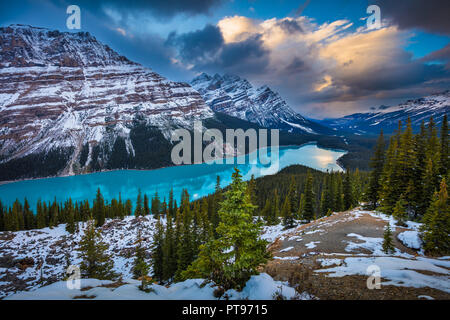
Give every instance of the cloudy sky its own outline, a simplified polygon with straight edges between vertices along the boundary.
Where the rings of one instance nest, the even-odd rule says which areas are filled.
[[[140,63],[173,80],[189,81],[200,73],[232,73],[246,78],[256,85],[266,84],[278,91],[293,108],[304,115],[315,118],[333,117],[367,110],[382,104],[387,105],[445,90],[450,89],[450,0],[269,0],[96,0],[18,0],[0,2],[0,26],[6,26],[13,23],[27,24],[66,31],[67,7],[73,3],[81,7],[82,31],[88,31],[98,39],[132,60]],[[377,4],[381,10],[381,28],[368,30],[367,25],[367,6]]]

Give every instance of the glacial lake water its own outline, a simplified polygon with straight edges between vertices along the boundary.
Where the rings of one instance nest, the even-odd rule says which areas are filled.
[[[222,187],[229,185],[231,181],[231,175],[235,166],[239,168],[244,180],[250,180],[252,173],[255,178],[276,173],[287,166],[294,164],[300,164],[320,170],[343,170],[337,165],[336,160],[347,152],[343,151],[318,148],[314,143],[301,146],[295,146],[279,147],[277,158],[269,149],[265,149],[269,157],[274,156],[270,164],[262,164],[258,153],[252,153],[254,159],[250,161],[251,156],[247,155],[234,158],[235,164],[198,164],[170,167],[152,170],[119,170],[81,175],[30,180],[22,181],[0,185],[0,199],[4,205],[10,206],[17,198],[22,202],[26,197],[33,211],[36,209],[36,204],[39,199],[47,202],[55,199],[59,202],[65,201],[70,196],[74,202],[88,199],[90,202],[95,198],[96,190],[100,188],[105,200],[109,201],[121,193],[122,199],[131,199],[134,203],[139,189],[151,198],[157,190],[161,200],[168,197],[170,189],[174,189],[174,198],[179,202],[182,190],[186,188],[193,200],[209,194],[214,191],[217,176],[220,176]],[[245,164],[236,164],[241,157],[245,157]]]

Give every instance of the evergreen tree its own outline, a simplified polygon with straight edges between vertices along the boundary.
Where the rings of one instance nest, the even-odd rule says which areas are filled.
[[[133,275],[135,279],[141,279],[141,284],[140,289],[145,291],[147,284],[147,278],[149,270],[149,266],[146,261],[146,254],[145,249],[142,244],[144,240],[142,237],[141,230],[139,227],[136,241],[135,256],[133,267]]]
[[[444,177],[440,185],[440,191],[434,195],[433,200],[423,219],[423,224],[421,228],[422,235],[422,239],[424,243],[423,247],[426,253],[432,255],[446,255],[450,254],[450,209],[446,181]]]
[[[175,277],[177,281],[182,279],[181,276],[182,272],[194,261],[195,257],[195,244],[194,233],[192,230],[192,213],[190,208],[189,197],[187,190],[183,190],[183,192],[180,209],[181,228],[180,229],[178,251],[178,259],[177,264],[178,268]]]
[[[350,173],[348,169],[345,174],[345,176],[343,186],[343,191],[344,195],[343,200],[344,210],[347,210],[352,208],[354,204],[353,191],[352,183]]]
[[[341,174],[337,174],[336,177],[335,181],[336,185],[335,184],[335,189],[334,196],[335,194],[334,207],[334,211],[338,211],[339,212],[343,210],[344,210],[343,195],[343,187]],[[311,181],[311,185],[312,187],[312,183]]]
[[[70,233],[70,234],[74,234],[75,232],[75,219],[74,212],[71,200],[70,199],[66,206],[67,208],[67,212],[66,231]]]
[[[36,225],[37,229],[41,229],[46,227],[46,222],[44,210],[43,208],[41,199],[39,199],[37,203],[36,223]]]
[[[149,199],[147,195],[145,193],[144,198],[144,213],[145,215],[149,215],[150,214]]]
[[[130,199],[127,199],[125,203],[125,205],[124,212],[126,216],[131,216],[132,212],[132,203]]]
[[[382,248],[384,253],[388,254],[390,253],[394,253],[395,251],[395,249],[393,243],[392,232],[390,228],[390,225],[388,224],[384,231]]]
[[[281,213],[283,224],[283,225],[286,229],[293,228],[295,225],[294,217],[291,208],[291,203],[289,193],[286,197],[282,207]]]
[[[405,201],[403,198],[403,196],[401,196],[399,200],[397,202],[393,210],[393,217],[397,220],[397,224],[401,226],[406,226],[406,224],[405,222],[407,221],[408,215],[405,208]]]
[[[30,230],[35,228],[36,223],[35,222],[35,218],[31,210],[28,202],[26,198],[24,200],[23,212],[24,218],[24,226],[26,230]],[[1,202],[0,204],[1,206]]]
[[[379,197],[381,189],[381,177],[383,172],[385,157],[385,143],[383,133],[383,131],[381,130],[376,146],[375,145],[374,155],[371,160],[370,165],[371,171],[369,179],[369,185],[367,195],[367,197],[370,207],[374,209],[377,207],[379,201]]]
[[[256,184],[255,179],[253,173],[248,183],[247,189],[248,195],[249,193],[250,200],[252,204],[256,205],[254,213],[256,213],[258,209],[257,204],[256,188]]]
[[[135,211],[134,212],[134,216],[137,217],[144,216],[145,212],[144,213],[144,208],[143,203],[141,190],[139,188],[137,198]]]
[[[176,239],[174,234],[173,223],[173,217],[169,214],[167,217],[167,221],[163,245],[163,264],[162,269],[163,273],[162,280],[164,281],[171,280],[174,276],[177,269],[177,252]]]
[[[153,216],[155,219],[159,219],[159,218],[161,207],[160,199],[157,191],[155,194],[153,198],[152,199],[151,208],[151,212]]]
[[[313,178],[311,173],[308,169],[306,184],[305,186],[304,205],[303,210],[302,219],[307,221],[308,222],[314,219],[315,214],[314,209],[315,197],[313,189]]]
[[[292,217],[293,220],[297,214],[299,207],[299,196],[297,188],[297,184],[295,179],[293,175],[290,182],[288,194],[290,202],[290,214]]]
[[[232,177],[232,182],[229,189],[225,195],[225,199],[220,205],[220,222],[217,230],[219,237],[209,242],[201,247],[199,257],[183,274],[183,278],[205,278],[213,280],[219,285],[227,289],[231,288],[242,289],[245,284],[251,275],[257,274],[257,268],[268,260],[269,255],[266,249],[267,242],[258,238],[261,231],[261,224],[253,221],[252,213],[255,207],[251,201],[246,189],[246,183],[242,181],[239,171],[236,167]]]
[[[101,193],[100,188],[98,188],[96,198],[94,202],[92,210],[95,221],[97,221],[97,227],[98,227],[102,226],[105,222],[105,220],[106,212],[104,199]]]
[[[216,230],[219,224],[219,216],[218,212],[219,208],[219,204],[223,199],[222,189],[220,185],[220,176],[217,176],[216,180],[215,191],[211,208],[211,213],[210,220],[212,224],[213,231],[215,238],[218,235]]]
[[[447,115],[446,113],[443,118],[441,126],[440,143],[440,166],[441,170],[440,172],[441,176],[445,176],[448,172],[450,167],[450,156],[449,135],[449,131]]]
[[[169,193],[168,210],[168,215],[172,218],[176,217],[175,216],[174,205],[174,200],[173,189],[172,187]]]
[[[101,232],[95,228],[95,220],[90,220],[83,236],[79,244],[79,248],[76,250],[80,252],[78,256],[82,261],[80,267],[82,276],[86,278],[93,278],[103,280],[109,280],[117,277],[113,270],[114,263],[111,257],[107,254],[108,246],[102,239]]]

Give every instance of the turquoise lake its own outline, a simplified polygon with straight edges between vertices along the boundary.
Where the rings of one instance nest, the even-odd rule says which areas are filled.
[[[73,201],[93,200],[99,187],[106,201],[122,194],[122,199],[130,199],[134,202],[139,189],[151,198],[157,190],[161,198],[167,197],[172,187],[174,191],[174,197],[178,203],[183,189],[187,188],[192,200],[213,193],[216,181],[216,176],[220,176],[222,187],[229,185],[234,166],[238,166],[244,180],[250,180],[252,173],[255,178],[276,173],[287,166],[294,164],[300,164],[320,170],[342,170],[335,161],[345,153],[345,151],[322,149],[313,144],[308,144],[300,146],[279,147],[279,157],[273,157],[279,161],[272,160],[270,164],[262,165],[258,155],[253,161],[249,161],[249,155],[233,158],[235,162],[245,156],[245,164],[199,164],[170,167],[153,170],[120,170],[73,176],[39,179],[22,181],[0,185],[0,198],[4,205],[11,205],[17,199],[23,201],[26,197],[32,209],[35,210],[37,201],[53,201],[56,196],[56,201],[64,201],[70,196]],[[268,156],[275,156],[271,152],[267,149]]]

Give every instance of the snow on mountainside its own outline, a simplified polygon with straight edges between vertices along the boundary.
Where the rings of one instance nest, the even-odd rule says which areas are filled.
[[[86,172],[110,168],[135,167],[152,167],[143,161],[143,150],[158,150],[161,144],[168,144],[169,130],[178,127],[191,127],[193,119],[204,119],[213,117],[213,112],[204,102],[201,96],[189,84],[169,81],[151,70],[121,56],[86,32],[70,33],[20,25],[0,28],[0,171],[4,173],[14,167],[29,167],[29,176],[40,176]],[[53,170],[32,172],[30,163],[37,162]],[[0,177],[4,180],[23,177],[23,172]],[[114,148],[121,159],[111,159]],[[55,162],[49,166],[48,161]]]
[[[273,91],[267,86],[263,86],[259,88],[254,88],[250,82],[235,75],[226,74],[222,76],[218,74],[212,76],[202,73],[201,75],[192,80],[191,84],[203,97],[206,102],[214,111],[224,113],[245,120],[255,123],[263,127],[272,128],[276,128],[292,132],[315,134],[330,133],[328,129],[309,120],[292,110],[279,94]]]
[[[334,128],[353,132],[359,134],[374,133],[378,134],[382,128],[385,133],[393,133],[398,127],[398,122],[406,123],[407,119],[410,118],[414,129],[418,129],[423,121],[427,124],[431,116],[436,123],[440,124],[444,115],[450,113],[450,90],[422,98],[409,100],[396,106],[381,106],[368,113],[358,113],[335,119],[328,119],[321,121],[322,124],[330,126]]]

